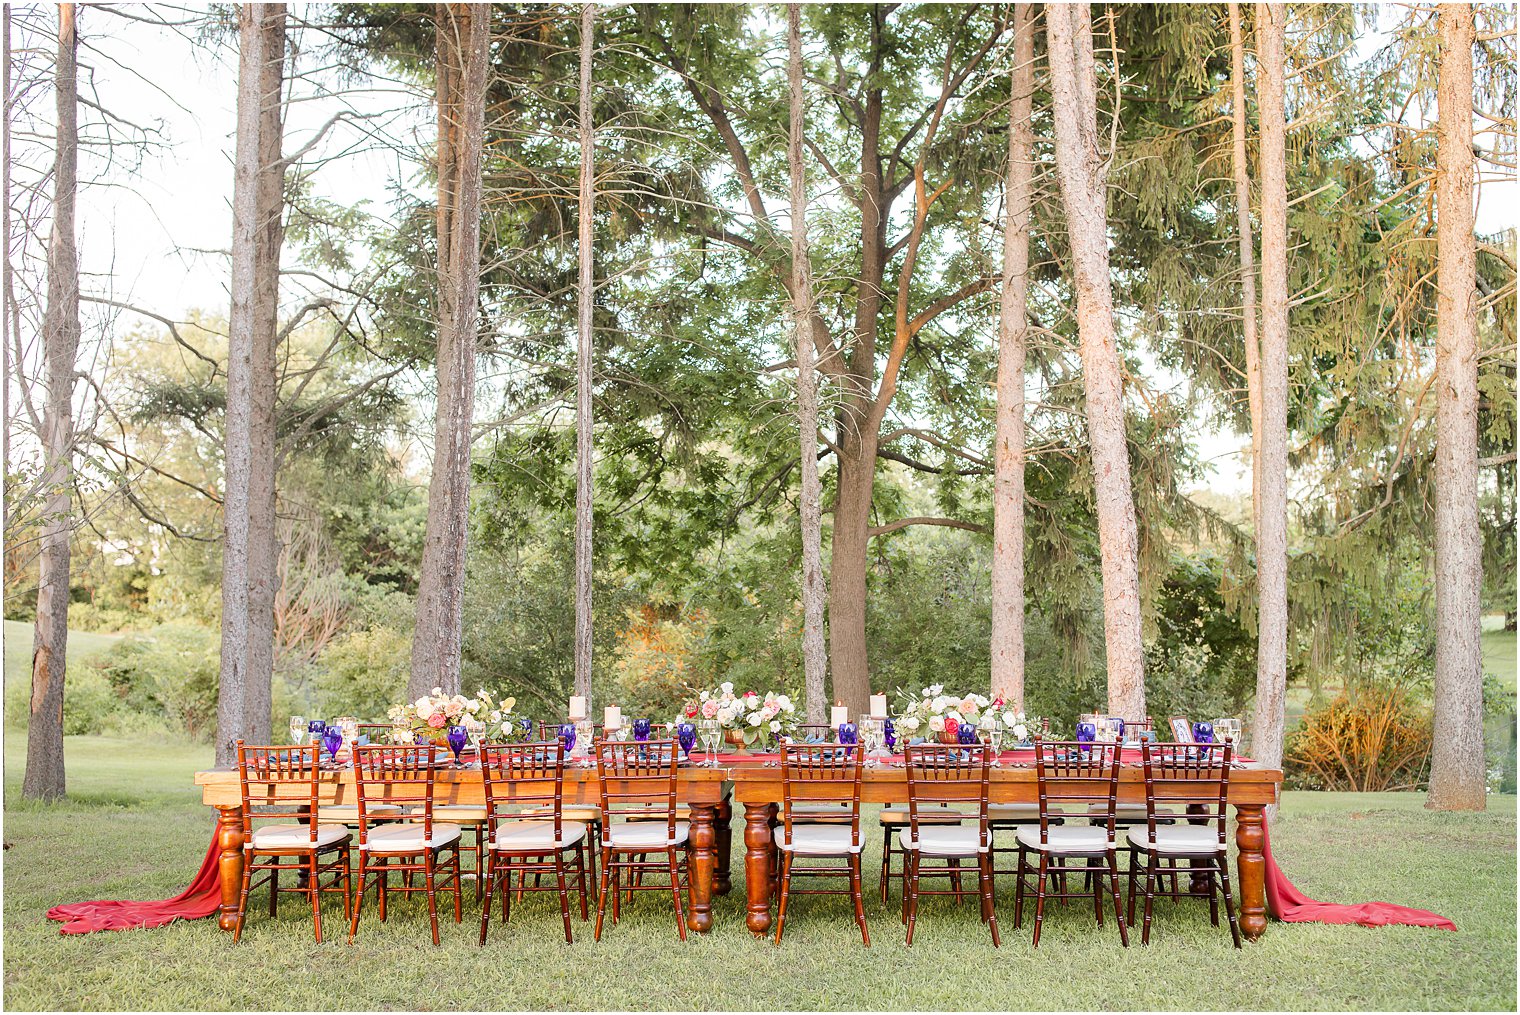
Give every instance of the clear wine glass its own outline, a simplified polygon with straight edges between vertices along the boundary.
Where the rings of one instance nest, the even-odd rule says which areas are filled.
[[[707,765],[715,767],[717,763],[716,754],[722,733],[720,721],[715,718],[704,718],[699,721],[699,729],[704,746],[704,750],[708,755]]]
[[[305,717],[292,715],[289,720],[289,730],[291,742],[298,746],[306,746],[308,733],[308,721]]]
[[[1004,735],[1004,726],[1000,719],[994,715],[982,724],[982,729],[985,734],[992,753],[991,767],[1000,767],[1000,757]]]

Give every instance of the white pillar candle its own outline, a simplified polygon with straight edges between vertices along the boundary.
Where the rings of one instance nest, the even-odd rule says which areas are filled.
[[[886,717],[888,713],[887,710],[887,696],[884,694],[872,694],[870,698],[869,714],[873,717]]]
[[[571,696],[569,700],[569,710],[568,715],[571,720],[576,720],[585,718],[587,713],[587,700],[585,696]]]
[[[609,731],[617,729],[621,727],[621,710],[619,706],[607,706],[604,713],[604,729]]]
[[[836,727],[849,721],[849,710],[847,706],[841,705],[836,705],[831,708],[831,724]]]

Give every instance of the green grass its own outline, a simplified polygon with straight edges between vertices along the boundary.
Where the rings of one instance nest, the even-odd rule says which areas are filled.
[[[1485,629],[1481,636],[1481,642],[1484,670],[1498,678],[1508,690],[1515,691],[1517,684],[1517,632],[1500,629]]]
[[[29,679],[34,628],[30,622],[4,620],[4,677],[6,684],[19,679]],[[68,637],[68,662],[82,661],[92,655],[109,647],[119,641],[122,636],[114,634],[99,634],[70,630]]]
[[[1121,950],[1112,922],[1101,932],[1081,905],[1055,910],[1037,953],[1012,925],[1011,898],[999,899],[1004,946],[995,953],[973,907],[926,900],[914,948],[904,948],[896,912],[867,897],[874,947],[861,949],[843,898],[803,898],[795,903],[782,947],[752,939],[743,926],[742,862],[736,866],[734,893],[714,901],[715,932],[679,943],[666,899],[650,893],[594,944],[588,924],[577,924],[575,945],[560,941],[557,905],[549,895],[528,899],[482,951],[473,942],[479,909],[467,894],[465,926],[445,922],[443,948],[431,947],[420,901],[403,904],[385,927],[367,918],[353,947],[343,941],[336,904],[329,906],[328,942],[312,942],[309,916],[293,898],[275,919],[253,914],[238,949],[208,919],[155,930],[63,937],[42,913],[57,902],[104,897],[165,897],[181,889],[203,854],[212,823],[189,778],[210,760],[205,747],[69,738],[69,802],[49,809],[21,804],[17,798],[24,742],[14,733],[6,742],[5,999],[7,1008],[330,1009],[802,1009],[813,1008],[944,1009],[1219,1009],[1514,1008],[1516,1001],[1516,798],[1496,797],[1485,815],[1443,815],[1424,811],[1422,795],[1291,794],[1273,833],[1284,870],[1311,896],[1351,902],[1379,899],[1429,907],[1454,917],[1462,931],[1271,924],[1263,942],[1234,953],[1226,930],[1210,927],[1205,903],[1162,904],[1151,946]],[[869,876],[878,864],[874,841],[865,861]]]

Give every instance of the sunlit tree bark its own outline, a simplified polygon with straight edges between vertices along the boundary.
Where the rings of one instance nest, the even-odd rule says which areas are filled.
[[[591,693],[593,633],[592,621],[594,492],[593,481],[593,315],[594,129],[592,119],[592,75],[595,6],[589,3],[582,6],[581,23],[578,120],[580,147],[578,227],[578,309],[576,422],[577,430],[577,480],[575,544],[576,589],[575,594],[576,614],[574,693],[589,698]]]

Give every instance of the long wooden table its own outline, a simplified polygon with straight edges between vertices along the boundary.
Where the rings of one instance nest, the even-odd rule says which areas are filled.
[[[781,769],[775,763],[722,759],[718,767],[683,765],[678,776],[678,799],[690,807],[691,843],[688,927],[702,934],[712,927],[712,897],[730,892],[731,820],[733,804],[743,804],[746,884],[746,924],[754,934],[766,934],[772,922],[769,874],[771,831],[783,793]],[[1241,930],[1253,942],[1266,931],[1263,808],[1277,802],[1283,773],[1251,763],[1232,770],[1228,800],[1237,813],[1236,841]],[[202,788],[203,802],[217,810],[222,902],[219,925],[230,932],[234,922],[243,867],[244,833],[238,776],[235,770],[221,769],[196,773],[194,782]],[[435,799],[440,804],[485,805],[479,768],[441,769]],[[990,800],[997,803],[1037,802],[1036,774],[1032,766],[993,769]],[[902,803],[906,798],[906,771],[900,767],[867,768],[861,798],[872,803]],[[318,805],[354,805],[358,801],[351,768],[322,772]],[[564,803],[595,804],[600,800],[595,767],[566,767]],[[1119,802],[1144,803],[1143,773],[1138,766],[1124,766],[1120,772]]]

